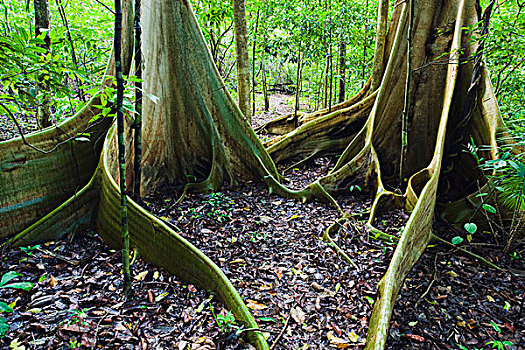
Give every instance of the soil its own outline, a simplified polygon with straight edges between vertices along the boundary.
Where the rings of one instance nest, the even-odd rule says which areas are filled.
[[[191,194],[179,205],[175,205],[180,189],[164,188],[148,202],[148,209],[179,228],[181,234],[205,253],[224,271],[254,314],[259,324],[269,331],[268,342],[273,345],[280,333],[284,332],[277,345],[276,349],[300,349],[306,346],[311,349],[325,349],[340,342],[348,347],[358,348],[363,346],[373,301],[375,297],[375,286],[385,272],[394,247],[386,243],[368,240],[359,222],[354,222],[357,231],[349,224],[333,239],[350,257],[359,268],[355,268],[340,258],[332,247],[320,239],[323,233],[339,216],[336,210],[319,203],[304,203],[268,195],[267,189],[259,184],[244,184],[241,188],[233,187],[209,194]],[[360,212],[368,209],[370,202],[363,198],[349,197],[342,201],[343,210],[350,212]],[[313,169],[303,173],[308,174],[317,172]],[[305,179],[293,179],[298,183]]]
[[[21,274],[9,282],[32,282],[35,286],[28,291],[10,288],[0,288],[0,299],[13,307],[14,311],[2,314],[9,326],[7,334],[0,342],[0,348],[6,349],[14,343],[32,349],[71,349],[75,348],[90,349],[96,348],[111,349],[158,349],[167,348],[216,349],[219,344],[225,349],[252,349],[253,347],[238,342],[234,345],[226,345],[227,332],[222,332],[215,319],[228,316],[227,312],[217,300],[195,286],[187,284],[144,262],[139,257],[131,267],[134,278],[132,296],[126,301],[121,300],[122,284],[120,254],[107,248],[101,238],[93,232],[86,232],[72,241],[62,240],[24,248],[12,250],[4,254],[0,266],[1,275],[5,276],[10,270]]]

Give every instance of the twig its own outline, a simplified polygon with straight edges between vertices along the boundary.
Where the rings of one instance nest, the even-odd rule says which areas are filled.
[[[100,1],[98,0],[94,0],[98,3],[104,7],[114,15],[116,13],[113,10],[106,5]]]
[[[79,265],[80,262],[76,260],[71,260],[62,255],[55,253],[43,248],[39,247],[36,248],[36,249],[41,252],[45,254],[49,255],[59,260],[61,260],[67,263],[75,266]]]
[[[522,296],[521,302],[520,305],[520,310],[518,314],[517,318],[518,322],[521,318],[523,314],[523,308],[525,300],[525,291]]]
[[[437,258],[439,254],[440,253],[436,253],[434,263],[434,272],[432,280],[425,291],[419,298],[415,305],[417,306],[420,302],[420,301],[424,299],[431,289],[436,279],[437,269]]]
[[[109,312],[106,310],[104,315],[100,318],[95,329],[94,339],[95,339],[94,343],[91,348],[92,349],[94,349],[96,346],[98,335],[98,331],[101,323],[105,318],[108,314]]]
[[[467,250],[459,247],[450,242],[447,241],[433,234],[433,240],[434,240],[441,244],[451,248],[454,248],[461,253],[477,260],[481,263],[489,267],[497,270],[503,272],[509,272],[514,275],[519,276],[525,276],[525,271],[514,269],[506,269],[499,266],[478,255]]]
[[[287,328],[289,321],[291,317],[291,310],[293,309],[290,309],[290,313],[289,314],[281,331],[275,340],[270,348],[270,350],[273,350],[284,333]]]

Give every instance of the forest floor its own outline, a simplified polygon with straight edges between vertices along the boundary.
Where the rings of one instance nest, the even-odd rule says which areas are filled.
[[[253,313],[273,349],[318,349],[339,348],[362,349],[378,283],[388,266],[395,245],[369,238],[363,226],[364,216],[356,216],[332,238],[353,260],[357,268],[341,259],[332,247],[320,239],[326,228],[339,218],[337,211],[317,202],[302,203],[268,194],[265,185],[250,183],[207,194],[191,194],[179,205],[175,204],[181,189],[164,186],[146,200],[148,209],[179,228],[180,234],[204,252],[224,271]],[[103,349],[253,349],[238,336],[238,324],[216,298],[138,259],[133,264],[133,298],[125,303],[120,299],[121,273],[120,253],[108,249],[94,231],[78,234],[71,242],[67,239],[5,252],[0,263],[0,277],[14,270],[18,275],[11,282],[27,281],[35,284],[29,291],[0,287],[0,301],[8,304],[15,310],[1,313],[10,329],[0,343],[2,350],[12,344],[38,349],[98,348]],[[493,270],[450,249],[437,246],[427,250],[405,281],[392,318],[388,349],[509,349],[525,349],[525,312],[521,311],[525,289],[525,278]],[[522,246],[510,255],[501,253],[501,237],[482,232],[462,246],[505,268],[525,269],[525,250]],[[300,169],[293,169],[284,174],[293,188],[300,188],[329,171],[333,164],[332,159],[320,158]],[[257,125],[292,111],[293,96],[272,95],[270,113],[259,113],[253,124]],[[392,235],[399,235],[408,217],[402,211],[391,211],[375,219],[376,227]],[[350,213],[366,212],[370,205],[370,198],[357,190],[337,199],[344,211]],[[459,234],[450,227],[436,222],[435,233],[448,240]],[[0,119],[0,135],[7,133]]]

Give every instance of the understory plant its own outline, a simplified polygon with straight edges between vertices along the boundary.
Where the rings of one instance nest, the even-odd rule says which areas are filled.
[[[516,152],[516,147],[523,145],[525,141],[515,138],[515,145],[511,147],[502,147],[499,151],[499,159],[485,160],[477,153],[481,150],[476,146],[472,140],[468,147],[468,151],[472,154],[479,166],[486,176],[487,180],[487,185],[477,196],[482,198],[481,204],[478,209],[484,211],[488,219],[493,222],[494,226],[504,230],[507,237],[507,242],[505,246],[505,252],[509,252],[512,248],[524,238],[522,227],[524,222],[523,218],[525,207],[525,168],[524,153]],[[476,230],[475,224],[467,223],[464,228],[472,235]],[[512,213],[510,217],[510,222],[504,223],[503,213],[503,209]],[[498,199],[494,202],[496,209],[492,204],[487,203],[489,199],[495,197]],[[496,215],[491,217],[492,213]]]

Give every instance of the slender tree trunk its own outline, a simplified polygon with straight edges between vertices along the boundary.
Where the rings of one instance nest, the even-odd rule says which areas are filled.
[[[323,88],[324,92],[323,103],[323,108],[327,108],[328,104],[328,86],[329,82],[328,78],[329,70],[330,58],[328,55],[326,58],[326,64],[324,74],[324,84]]]
[[[367,50],[367,45],[368,25],[368,16],[369,0],[366,0],[366,8],[364,26],[364,30],[363,51],[362,72],[362,82],[361,87],[363,87],[365,83],[366,62]]]
[[[63,23],[66,28],[67,35],[71,48],[71,55],[73,64],[76,66],[78,65],[78,61],[76,56],[76,52],[74,42],[72,38],[70,29],[66,14],[63,6],[60,0],[55,0]],[[85,101],[85,97],[83,91],[81,87],[81,83],[77,76],[75,76],[75,80],[77,85],[78,91],[78,97],[83,101]]]
[[[339,71],[340,75],[339,80],[339,88],[338,103],[342,103],[345,99],[345,81],[346,75],[345,77],[346,67],[346,45],[344,41],[343,36],[341,36],[340,51],[339,56],[340,60],[339,65]]]
[[[255,99],[255,95],[256,75],[255,70],[256,56],[256,52],[257,34],[259,22],[260,12],[258,9],[256,17],[256,21],[254,33],[254,38],[252,50],[252,115],[255,115],[256,106]]]
[[[46,49],[46,57],[50,50],[51,43],[49,34],[50,24],[50,16],[48,0],[34,0],[35,22],[35,36],[37,37],[45,33],[44,44],[41,46]],[[43,128],[51,126],[51,100],[49,96],[49,88],[43,83],[39,83],[38,86],[41,91],[43,91],[43,97],[41,102],[37,107],[37,124],[39,128]]]
[[[238,88],[238,101],[239,107],[243,113],[248,123],[251,125],[251,114],[250,91],[250,72],[249,59],[248,40],[246,19],[245,6],[245,0],[233,0],[235,31],[236,53]]]
[[[141,26],[141,0],[135,0],[135,18],[134,22],[135,34],[135,76],[138,79],[135,84],[135,108],[134,139],[134,197],[137,202],[140,202],[141,198],[141,176],[142,170],[141,166],[142,158],[142,80],[142,62],[141,39],[141,35],[142,31]]]
[[[269,111],[269,96],[267,88],[266,73],[266,67],[264,57],[263,58],[261,63],[262,65],[261,73],[262,75],[263,92],[264,100],[264,111],[267,112]]]
[[[302,81],[301,77],[302,69],[301,56],[301,52],[299,51],[297,67],[297,73],[296,94],[295,98],[294,119],[294,127],[297,128],[298,126],[298,117],[297,113],[299,108],[300,98],[301,85]]]
[[[330,111],[331,113],[333,94],[333,63],[332,48],[330,45],[329,65],[330,69],[329,86],[328,106],[329,113]]]
[[[123,293],[126,297],[131,290],[131,278],[129,256],[129,235],[128,226],[127,203],[126,169],[125,160],[124,122],[123,107],[124,80],[122,70],[122,52],[121,42],[122,34],[122,12],[120,0],[115,0],[115,35],[114,44],[117,86],[117,99],[116,103],[117,115],[118,143],[118,155],[120,179],[121,209],[121,218],[122,252],[123,274],[124,284]]]

